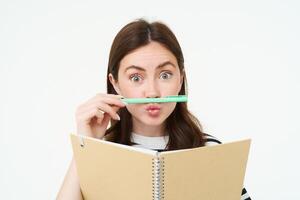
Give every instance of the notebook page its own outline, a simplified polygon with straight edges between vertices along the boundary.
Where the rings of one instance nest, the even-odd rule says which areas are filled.
[[[162,157],[164,161],[164,195],[165,199],[180,200],[200,200],[198,199],[213,200],[219,199],[226,200],[240,200],[248,156],[250,144],[250,140],[240,141],[212,146],[195,148],[182,151],[164,152],[160,153],[160,157]]]
[[[79,135],[71,135],[71,140],[78,173],[82,192],[85,200],[118,200],[123,199],[138,200],[142,199],[147,200],[153,200],[152,193],[153,181],[152,176],[153,168],[152,164],[157,152],[152,154],[148,152],[136,150],[135,148],[126,148],[125,145],[118,145],[112,144],[106,141],[101,141],[96,139],[84,138],[84,147],[80,146]]]

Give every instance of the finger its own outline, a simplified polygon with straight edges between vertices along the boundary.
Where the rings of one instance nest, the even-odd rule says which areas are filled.
[[[115,105],[121,107],[126,107],[124,106],[128,105],[119,99],[117,99],[109,97],[103,97],[99,98],[96,98],[91,101],[91,103],[97,102],[100,101],[104,102],[110,105]]]
[[[121,108],[119,106],[111,106],[114,111],[116,112]]]
[[[109,114],[113,119],[118,120],[120,119],[119,115],[117,113],[114,108],[106,104],[101,102],[102,103],[99,103],[97,104],[97,108],[102,111]]]
[[[86,110],[88,111],[82,113],[78,115],[77,116],[77,120],[79,121],[90,122],[93,117],[97,117],[98,119],[102,120],[104,114],[100,112],[97,108],[93,108],[95,109]]]
[[[125,97],[119,94],[107,94],[107,93],[104,95],[109,96],[110,96],[114,98],[120,98]]]
[[[114,106],[114,107],[102,102],[97,102],[93,104],[92,104],[80,109],[78,112],[79,116],[82,113],[84,113],[90,110],[92,110],[96,108],[97,109],[101,110],[103,112],[108,113],[112,116],[111,117],[117,120],[119,119],[119,117],[116,112],[119,108],[118,106]]]
[[[111,118],[111,116],[109,114],[105,113],[104,112],[103,117],[102,119],[97,119],[97,123],[100,124],[104,125],[102,126],[107,126],[107,125],[109,122]]]
[[[100,100],[104,97],[109,97],[115,99],[120,99],[124,96],[112,94],[110,94],[99,93],[97,94],[93,97],[85,101],[86,102],[82,104],[78,107],[81,107],[85,105],[86,104],[91,103],[89,102],[94,102],[96,100],[97,102],[97,99]]]
[[[121,107],[125,107],[127,104],[120,100],[120,98],[114,98],[107,96],[95,96],[95,97],[89,100],[85,103],[85,105],[88,104],[95,103],[101,101],[106,103],[110,105],[117,105]],[[83,105],[84,107],[84,104]]]
[[[97,123],[100,124],[101,124],[105,116],[105,115],[109,115],[110,114],[105,114],[105,112],[102,112],[102,111],[98,109],[98,112],[96,113]]]
[[[106,104],[108,106],[113,107],[111,106],[118,107],[115,109],[118,109],[122,107],[125,107],[126,105],[118,100],[110,99],[100,99],[102,100],[87,103],[80,106],[77,111],[79,113],[86,112],[88,110],[93,108],[94,107],[100,107],[104,104]],[[103,111],[105,111],[104,109]]]
[[[94,96],[96,97],[109,97],[117,99],[124,98],[124,96],[117,94],[109,94],[103,93],[99,93]]]
[[[101,110],[97,109],[93,109],[81,114],[78,118],[79,121],[83,121],[87,123],[89,123],[92,119],[92,118],[96,117],[97,123],[100,124],[105,125],[106,122],[110,120],[111,117],[109,113],[102,112]],[[114,120],[119,120],[119,117],[118,117]]]

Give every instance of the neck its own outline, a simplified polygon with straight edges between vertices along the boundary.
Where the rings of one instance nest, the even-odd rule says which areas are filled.
[[[140,135],[152,137],[163,136],[165,135],[165,129],[164,124],[159,125],[155,125],[151,126],[151,125],[144,124],[134,118],[133,119],[133,132]]]

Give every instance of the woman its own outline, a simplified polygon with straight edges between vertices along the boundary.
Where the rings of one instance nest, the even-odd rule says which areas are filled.
[[[159,151],[191,148],[220,143],[218,140],[211,136],[202,132],[202,128],[198,120],[189,111],[186,103],[136,104],[125,105],[120,99],[122,96],[128,98],[148,98],[163,97],[173,95],[186,95],[187,91],[186,75],[184,69],[184,58],[179,44],[175,36],[167,26],[159,22],[148,23],[147,21],[141,19],[128,24],[120,30],[113,42],[110,53],[107,74],[107,94],[98,94],[78,107],[76,114],[77,128],[77,133],[100,139],[103,139],[114,142],[144,148],[154,149]],[[70,199],[77,200],[82,199],[75,163],[73,159],[62,186],[58,195],[58,199]],[[242,190],[242,199],[250,199],[245,189]],[[111,122],[111,126],[107,129],[109,122]]]

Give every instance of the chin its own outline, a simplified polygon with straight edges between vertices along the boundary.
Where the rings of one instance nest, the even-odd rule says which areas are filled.
[[[165,121],[167,117],[165,116],[151,117],[147,115],[142,117],[144,118],[142,119],[140,119],[143,123],[148,125],[155,126],[160,125],[165,122]]]
[[[152,126],[157,126],[161,125],[164,121],[165,120],[154,119],[150,119],[152,120],[143,120],[142,122],[147,125]]]
[[[136,120],[137,120],[141,123],[145,125],[152,126],[158,126],[162,124],[163,122],[164,124],[165,119],[166,118],[162,116],[154,117],[150,117],[147,115],[142,115],[144,116],[138,115],[140,116],[135,116]]]

